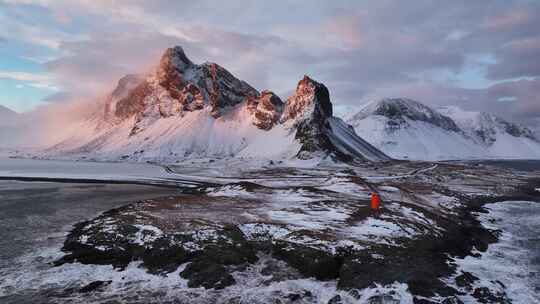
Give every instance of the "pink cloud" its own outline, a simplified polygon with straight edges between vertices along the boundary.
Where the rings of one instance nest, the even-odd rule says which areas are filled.
[[[362,26],[360,16],[344,15],[334,17],[324,25],[323,32],[334,36],[347,48],[358,48],[363,46],[364,42],[362,30]]]
[[[528,23],[532,18],[529,12],[524,10],[514,10],[502,15],[490,16],[486,18],[483,24],[483,28],[492,31],[496,31],[509,30],[517,26],[523,25]]]

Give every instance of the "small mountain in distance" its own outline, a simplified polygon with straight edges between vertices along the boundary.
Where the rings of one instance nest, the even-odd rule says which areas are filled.
[[[284,102],[270,90],[258,91],[246,82],[239,79],[216,63],[196,64],[189,59],[182,48],[178,46],[166,50],[154,71],[146,75],[127,75],[119,80],[115,89],[102,100],[103,107],[73,128],[73,134],[45,151],[45,156],[56,157],[85,158],[105,160],[153,161],[172,162],[184,158],[218,157],[293,158],[305,159],[329,157],[345,161],[377,161],[390,159],[386,155],[356,135],[352,127],[345,124],[341,119],[334,117],[328,89],[322,84],[306,76],[299,82],[293,95]]]
[[[446,107],[435,110],[419,102],[410,99],[398,98],[392,98],[372,102],[366,105],[356,114],[351,117],[347,122],[353,126],[358,134],[375,146],[392,157],[400,159],[434,160],[453,159],[510,158],[540,158],[540,142],[531,130],[525,127],[508,122],[503,119],[487,113],[467,112],[455,107]]]
[[[19,129],[17,128],[17,124],[19,120],[20,116],[18,113],[4,106],[0,105],[0,148],[12,147],[14,145]]]
[[[465,111],[458,107],[454,106],[446,106],[438,108],[438,111],[450,117],[464,130],[466,130],[472,133],[487,145],[493,145],[497,140],[497,134],[503,133],[515,137],[521,137],[528,138],[535,141],[539,141],[539,140],[531,129],[521,125],[510,122],[492,114],[484,112],[477,112]]]
[[[5,125],[14,123],[17,118],[19,114],[16,112],[12,110],[7,107],[0,105],[0,125]]]
[[[437,109],[442,113],[452,118],[460,128],[482,145],[487,148],[489,155],[498,158],[525,158],[536,159],[540,158],[540,140],[535,133],[529,128],[506,120],[490,113],[465,111],[456,106],[448,106]]]

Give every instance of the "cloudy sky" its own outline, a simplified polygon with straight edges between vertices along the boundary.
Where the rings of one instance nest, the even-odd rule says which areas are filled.
[[[409,97],[431,105],[455,104],[469,110],[487,110],[518,122],[540,126],[540,1],[511,0],[397,1],[376,0],[370,1],[164,1],[40,0],[0,0],[0,104],[21,112],[31,110],[42,104],[58,102],[68,96],[89,96],[110,89],[121,75],[148,70],[167,46],[182,45],[190,58],[196,62],[211,61],[218,63],[259,89],[268,88],[285,97],[293,90],[298,81],[305,73],[326,84],[331,91],[333,102],[343,110],[379,97]]]

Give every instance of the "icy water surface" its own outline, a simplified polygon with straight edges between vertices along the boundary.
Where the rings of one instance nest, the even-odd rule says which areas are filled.
[[[489,213],[480,215],[483,225],[487,228],[500,231],[499,242],[489,246],[488,250],[479,257],[468,257],[458,262],[462,269],[475,275],[479,280],[474,283],[475,287],[492,287],[496,290],[504,286],[505,291],[513,303],[540,303],[540,203],[536,202],[516,201],[508,201],[487,205]]]
[[[138,185],[73,184],[53,183],[31,183],[11,181],[0,181],[0,303],[41,303],[46,301],[39,297],[32,288],[41,289],[46,282],[40,282],[40,271],[48,271],[51,267],[48,263],[54,258],[59,256],[59,251],[67,233],[74,223],[93,217],[99,213],[135,200],[175,194],[178,190]]]

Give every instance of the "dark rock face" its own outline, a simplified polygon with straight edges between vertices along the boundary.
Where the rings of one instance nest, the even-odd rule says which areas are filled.
[[[232,74],[222,67],[215,63],[206,63],[201,66],[204,76],[204,82],[199,82],[199,85],[203,87],[208,93],[213,117],[220,117],[224,109],[238,104],[244,101],[249,96],[258,95],[258,92],[247,83],[236,78]]]
[[[305,115],[311,115],[311,118],[318,120],[324,120],[324,119],[332,116],[332,106],[328,89],[322,84],[315,81],[306,75],[298,84],[294,95],[289,98],[285,107],[282,119],[284,122]]]
[[[94,291],[103,288],[113,282],[109,280],[110,281],[94,281],[82,287],[79,291],[79,292],[84,293],[86,293]]]
[[[332,105],[330,101],[329,91],[324,85],[313,80],[307,76],[303,76],[305,77],[298,83],[297,88],[293,96],[288,99],[281,119],[282,123],[292,121],[297,130],[295,138],[303,145],[297,155],[301,159],[310,159],[314,153],[321,152],[329,152],[334,149],[326,134],[326,130],[328,127],[327,119],[332,116]]]
[[[281,99],[271,91],[266,90],[262,92],[261,91],[261,95],[257,97],[251,97],[251,96],[247,98],[247,104],[248,110],[252,113],[254,117],[253,124],[259,128],[265,130],[270,130],[274,125],[278,123],[283,111],[283,103]]]
[[[144,111],[145,105],[144,99],[151,93],[152,88],[148,82],[144,81],[129,92],[127,96],[123,98],[118,101],[116,106],[115,113],[116,117],[121,119],[125,119],[138,114]]]
[[[137,218],[133,217],[130,213],[138,208],[134,204],[111,210],[93,220],[77,224],[68,236],[64,244],[63,251],[69,253],[54,263],[57,265],[75,262],[86,264],[112,265],[116,268],[123,269],[132,261],[140,260],[148,272],[156,274],[172,272],[185,263],[191,262],[180,275],[187,279],[190,287],[221,288],[234,284],[234,280],[230,275],[230,267],[238,268],[257,260],[254,249],[245,239],[241,231],[235,227],[224,227],[207,233],[203,231],[175,231],[167,232],[152,230],[136,224]],[[100,286],[91,286],[95,289]]]
[[[117,86],[111,94],[111,97],[116,99],[120,99],[126,97],[129,92],[142,82],[145,78],[140,75],[136,74],[128,74],[120,79],[118,82]]]
[[[119,100],[120,101],[128,97],[134,90],[139,85],[145,80],[141,75],[132,74],[128,74],[120,79],[116,87],[113,91],[107,98],[105,102],[104,116],[106,121],[113,122],[117,119],[117,116],[122,117],[125,115],[133,115],[128,112],[133,112],[137,110],[137,106],[132,106],[123,102],[120,106],[121,108],[117,114]],[[136,96],[132,96],[135,100],[134,105],[141,104],[140,100],[136,101]]]
[[[218,289],[222,289],[237,283],[224,266],[216,263],[208,263],[201,261],[197,261],[189,264],[184,271],[179,274],[185,278],[190,278],[188,285],[189,288],[203,287],[207,289],[213,288]]]
[[[386,155],[357,136],[353,128],[332,116],[332,106],[328,89],[322,84],[315,81],[307,76],[305,76],[298,84],[294,95],[289,98],[286,104],[281,120],[284,123],[292,123],[296,131],[295,137],[301,144],[301,148],[296,157],[303,159],[309,159],[315,156],[330,155],[342,161],[349,162],[355,160],[363,160],[367,159],[363,155],[367,150],[374,152],[373,155],[378,154],[378,158],[381,160],[389,159]],[[358,151],[359,146],[366,151]],[[342,127],[348,130],[337,130]],[[341,132],[343,136],[336,134]],[[334,124],[330,123],[332,119]]]
[[[475,288],[473,295],[476,299],[477,298],[480,303],[495,303],[508,304],[513,303],[509,300],[508,300],[504,294],[494,293],[493,293],[486,287]]]
[[[408,99],[402,99],[396,98],[394,99],[384,99],[379,102],[376,109],[374,110],[372,114],[377,115],[384,116],[390,119],[388,123],[390,129],[394,128],[399,128],[407,123],[403,118],[406,118],[413,120],[426,122],[450,131],[461,132],[460,128],[457,125],[452,119],[435,111],[428,107],[418,102]]]
[[[305,246],[286,242],[278,242],[274,245],[273,254],[278,258],[285,261],[303,274],[308,277],[314,277],[320,280],[327,280],[339,278],[339,271],[343,262],[342,258],[333,255],[326,252]]]
[[[528,138],[532,140],[539,141],[539,139],[535,136],[534,132],[530,129],[517,124],[512,123],[504,120],[498,117],[495,117],[495,121],[500,125],[505,132],[515,137],[524,137]]]
[[[190,111],[202,109],[207,104],[211,106],[212,114],[215,117],[219,117],[225,108],[239,104],[248,96],[253,95],[258,95],[258,92],[245,82],[237,79],[224,68],[214,63],[206,63],[201,65],[197,65],[190,61],[185,54],[182,48],[178,46],[167,50],[162,57],[157,74],[159,85],[167,91],[172,99],[179,103],[179,107],[184,111]]]
[[[455,278],[456,284],[457,286],[462,288],[466,288],[470,289],[472,284],[476,281],[478,280],[478,278],[468,272],[463,272],[463,273]]]

